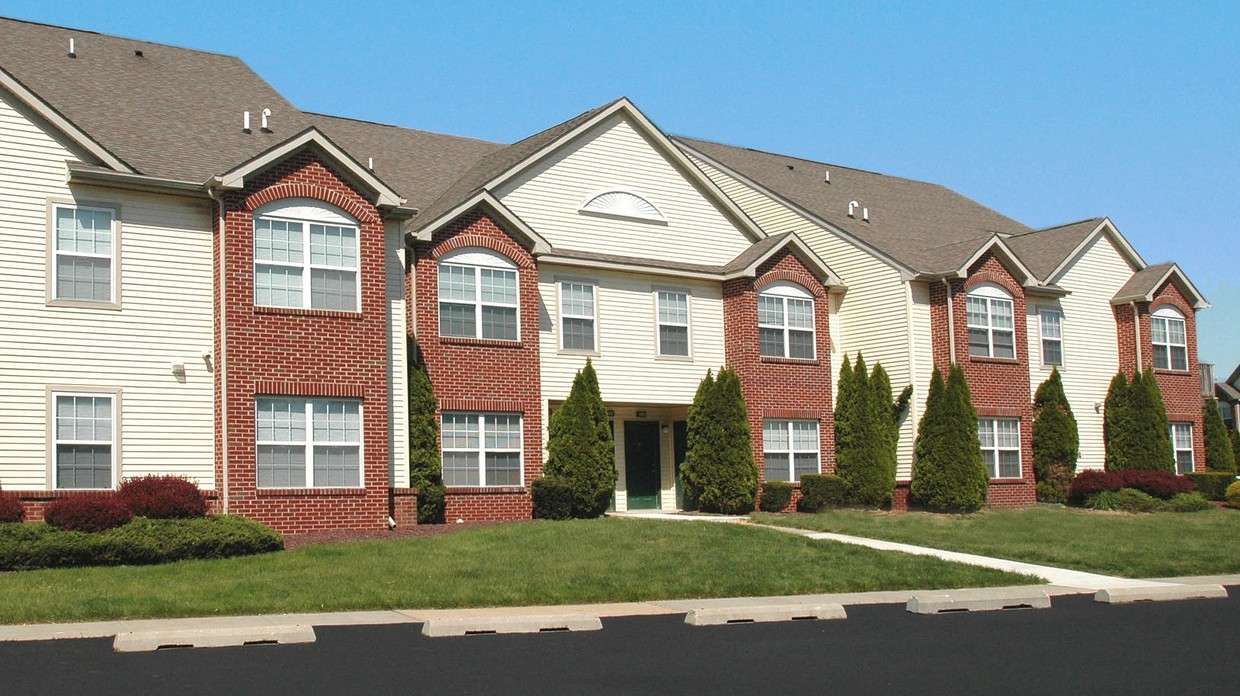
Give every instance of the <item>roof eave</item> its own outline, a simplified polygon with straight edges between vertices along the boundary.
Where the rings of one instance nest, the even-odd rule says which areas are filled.
[[[1096,227],[1046,276],[1046,282],[1051,283],[1058,282],[1062,277],[1098,237],[1102,234],[1106,234],[1120,247],[1120,251],[1137,270],[1143,269],[1148,265],[1126,239],[1109,218],[1104,216]]]
[[[1039,287],[1038,279],[1003,240],[999,235],[995,234],[983,243],[956,271],[957,277],[967,277],[969,268],[991,250],[995,250],[1006,259],[1005,265],[1010,271],[1015,270],[1024,276],[1018,279],[1021,285],[1026,288]]]
[[[430,242],[435,231],[469,211],[475,208],[481,207],[500,219],[526,246],[536,257],[553,252],[549,242],[530,227],[506,206],[487,190],[483,190],[476,193],[458,205],[422,226],[415,232],[409,233],[412,239],[423,242]]]
[[[750,277],[756,276],[757,268],[783,249],[791,246],[793,252],[797,257],[823,285],[837,291],[847,291],[847,286],[837,274],[794,233],[790,233],[788,238],[767,251],[744,267],[724,273],[723,280],[730,280],[735,278]]]
[[[73,160],[66,160],[67,183],[89,185],[128,190],[178,195],[197,198],[209,198],[208,186],[202,183],[154,177],[135,173],[102,169]]]

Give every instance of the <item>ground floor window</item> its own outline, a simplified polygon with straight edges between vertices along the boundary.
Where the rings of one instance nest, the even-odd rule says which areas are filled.
[[[56,489],[110,489],[114,486],[115,394],[57,393],[53,395],[53,464]]]
[[[1018,419],[981,418],[978,422],[978,431],[984,460],[990,478],[1021,478],[1020,443],[1020,424]]]
[[[819,457],[819,425],[817,421],[809,420],[776,420],[769,419],[763,421],[763,436],[765,481],[778,481],[797,482],[803,474],[816,474],[820,472]]]
[[[519,486],[523,484],[522,467],[522,417],[518,414],[444,412],[441,429],[444,484],[448,486]]]
[[[1181,475],[1192,472],[1194,468],[1192,423],[1187,422],[1170,423],[1171,431],[1171,437],[1176,463],[1176,473]]]
[[[319,488],[362,487],[361,434],[361,404],[358,400],[340,399],[261,397],[256,400],[257,483],[259,488]]]

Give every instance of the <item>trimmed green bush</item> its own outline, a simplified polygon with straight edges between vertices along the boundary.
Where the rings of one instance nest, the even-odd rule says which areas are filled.
[[[716,380],[709,372],[700,384],[687,417],[687,455],[681,470],[688,498],[702,511],[729,514],[744,514],[754,510],[758,486],[758,469],[754,459],[747,409],[737,374],[731,369],[722,369]]]
[[[801,497],[797,506],[799,511],[811,513],[818,512],[824,509],[840,507],[847,502],[848,485],[843,479],[835,475],[815,474],[804,474],[801,478]]]
[[[1194,490],[1208,500],[1221,501],[1225,499],[1227,489],[1236,479],[1236,475],[1232,473],[1213,471],[1207,472],[1193,472],[1184,475],[1193,483]]]
[[[574,488],[570,482],[558,477],[545,476],[534,480],[530,489],[533,502],[533,515],[534,519],[559,520],[573,519],[574,504],[576,499]]]
[[[442,481],[442,463],[439,444],[438,421],[436,414],[438,403],[433,391],[433,387],[421,358],[421,352],[411,339],[409,345],[410,360],[407,378],[408,394],[409,472],[410,486],[418,490],[417,503],[417,524],[439,524],[444,522],[446,507],[446,488]]]
[[[585,366],[577,372],[566,401],[551,417],[548,428],[548,458],[544,470],[547,477],[561,479],[571,487],[574,493],[572,516],[576,518],[594,518],[603,514],[607,509],[613,493],[617,476],[613,441],[609,419],[601,395],[596,373],[588,357]]]
[[[64,531],[43,523],[0,526],[0,571],[82,566],[155,564],[189,559],[222,558],[281,550],[284,546],[281,535],[258,522],[235,516],[153,520],[139,517],[122,526],[98,533]]]
[[[1105,468],[1110,471],[1122,471],[1130,468],[1128,460],[1133,448],[1133,426],[1129,415],[1131,411],[1129,393],[1131,386],[1124,371],[1120,370],[1113,378],[1109,386],[1104,405],[1104,440],[1106,452]]]
[[[793,487],[791,483],[783,481],[767,481],[762,486],[759,508],[765,512],[781,512],[789,506],[792,497]]]
[[[1198,493],[1178,494],[1166,503],[1166,507],[1169,511],[1176,512],[1196,512],[1210,509],[1214,507],[1208,499]]]
[[[1055,367],[1049,378],[1040,385],[1036,391],[1033,405],[1034,415],[1033,429],[1034,469],[1037,486],[1038,500],[1046,502],[1063,502],[1067,499],[1068,485],[1074,471],[1079,452],[1079,440],[1077,424],[1063,389],[1062,378]]]
[[[1108,392],[1105,428],[1107,451],[1107,469],[1112,471],[1131,470],[1175,471],[1175,461],[1170,439],[1170,425],[1156,377],[1151,368],[1136,374],[1130,383],[1119,374],[1112,382],[1112,392]],[[1112,418],[1112,408],[1119,410]]]
[[[1230,438],[1233,450],[1233,458],[1237,465],[1238,469],[1240,469],[1240,430],[1232,430],[1230,434]]]
[[[1206,465],[1208,470],[1236,474],[1237,464],[1232,443],[1218,408],[1217,399],[1212,398],[1206,401],[1203,411],[1204,421],[1204,435],[1206,455]]]
[[[848,502],[860,505],[881,507],[890,505],[894,492],[900,417],[904,404],[893,403],[889,378],[879,363],[867,377],[864,357],[858,353],[855,370],[850,364],[846,355],[841,370],[835,414],[836,464],[838,475],[848,483]]]
[[[1162,500],[1134,488],[1124,488],[1118,491],[1103,491],[1089,497],[1085,504],[1089,508],[1097,510],[1120,511],[1135,513],[1174,512],[1194,512],[1213,508],[1212,504],[1198,493],[1177,493],[1168,500]]]
[[[986,503],[989,480],[981,452],[976,410],[972,403],[970,389],[960,365],[952,365],[946,385],[937,367],[933,373],[925,410],[920,423],[915,450],[916,460],[910,492],[915,501],[933,510],[960,513],[977,511]]]
[[[1225,496],[1225,499],[1228,507],[1240,509],[1240,480],[1228,486]]]

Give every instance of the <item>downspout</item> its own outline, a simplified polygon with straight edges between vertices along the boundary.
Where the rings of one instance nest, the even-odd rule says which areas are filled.
[[[1139,320],[1135,301],[1130,301],[1130,306],[1132,310],[1134,326],[1134,340],[1136,360],[1136,373],[1142,372],[1143,366]]]
[[[951,366],[956,363],[956,352],[954,334],[954,316],[953,301],[951,283],[947,278],[943,278],[942,281],[945,287],[947,298],[947,313],[949,328],[948,334],[949,346],[949,357]]]
[[[226,266],[225,249],[226,218],[223,197],[218,195],[214,185],[209,185],[206,190],[218,209],[217,260],[217,291],[219,299],[219,344],[218,353],[215,357],[215,368],[218,373],[220,389],[221,423],[222,491],[222,511],[226,516],[230,511],[228,400],[227,363],[227,320]]]

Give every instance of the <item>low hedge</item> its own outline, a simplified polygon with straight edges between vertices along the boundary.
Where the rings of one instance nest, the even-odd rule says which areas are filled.
[[[1228,507],[1235,508],[1240,508],[1240,481],[1237,481],[1229,486],[1226,491],[1225,498]]]
[[[534,519],[563,520],[572,519],[574,506],[576,498],[574,489],[568,480],[560,477],[550,476],[544,476],[533,481],[530,488],[533,505],[533,515]]]
[[[1193,472],[1185,475],[1193,484],[1195,490],[1209,500],[1218,501],[1224,500],[1229,486],[1236,481],[1236,475],[1229,472],[1222,472],[1212,471],[1210,472]]]
[[[764,512],[781,512],[786,509],[791,502],[793,487],[791,483],[783,481],[768,481],[763,484],[759,508]]]
[[[1085,506],[1094,510],[1121,511],[1135,513],[1170,512],[1194,512],[1209,509],[1214,506],[1199,493],[1177,493],[1168,500],[1160,499],[1135,488],[1124,488],[1118,491],[1102,491],[1094,494],[1086,500]]]
[[[14,524],[0,525],[0,571],[66,567],[156,564],[189,559],[222,558],[275,551],[283,549],[283,540],[280,534],[258,522],[234,516],[187,519],[155,520],[139,517],[124,525],[98,533],[65,531],[43,523]]]
[[[838,476],[821,474],[806,474],[801,477],[801,498],[798,502],[798,510],[802,512],[817,512],[830,507],[840,507],[847,502],[848,488],[847,483]]]
[[[1168,500],[1180,493],[1191,493],[1194,489],[1193,484],[1188,478],[1163,471],[1138,470],[1105,471],[1097,470],[1087,470],[1077,474],[1073,479],[1069,491],[1069,501],[1078,505],[1083,504],[1095,494],[1105,491],[1117,492],[1126,488],[1139,490],[1153,497]]]

